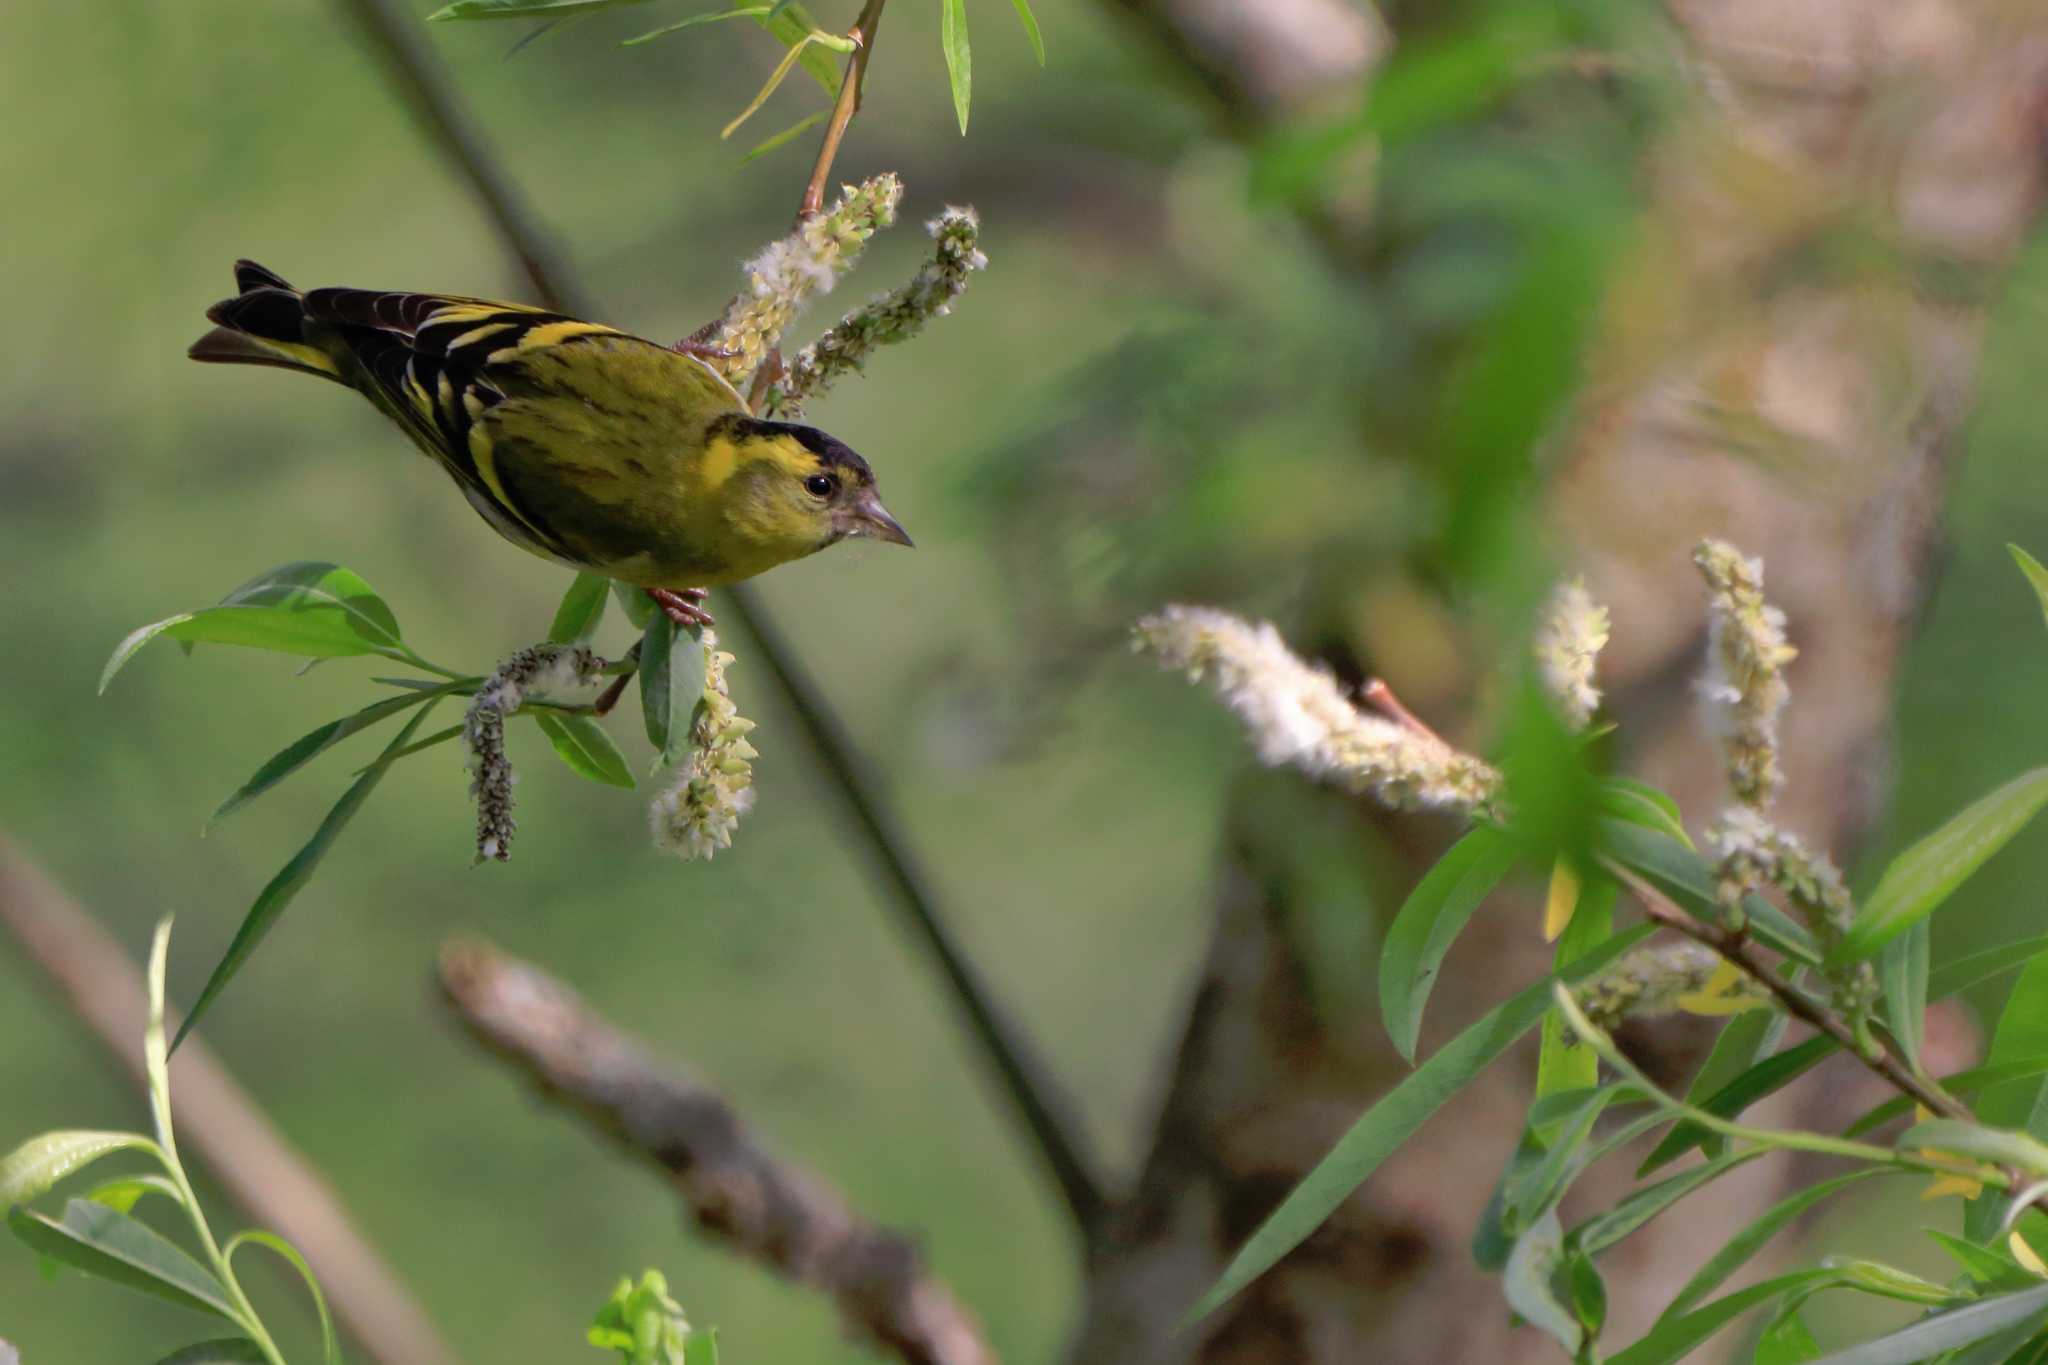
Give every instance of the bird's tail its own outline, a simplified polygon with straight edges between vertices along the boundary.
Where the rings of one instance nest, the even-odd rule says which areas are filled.
[[[336,360],[306,337],[302,295],[274,273],[245,258],[234,265],[239,294],[210,307],[206,316],[217,325],[187,350],[191,359],[209,362],[272,365],[319,375],[346,383]]]

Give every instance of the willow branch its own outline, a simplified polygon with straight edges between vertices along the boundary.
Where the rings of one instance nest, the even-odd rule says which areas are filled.
[[[1100,1227],[1106,1204],[1094,1164],[1059,1087],[1022,1031],[1007,1018],[949,931],[927,875],[899,827],[879,781],[861,758],[824,691],[806,673],[755,590],[744,584],[729,588],[725,615],[753,639],[753,658],[785,698],[876,878],[909,933],[932,954],[973,1037],[1054,1177],[1070,1215],[1085,1236]],[[567,269],[546,247],[543,236],[408,28],[395,21],[382,0],[338,0],[366,36],[394,82],[422,117],[435,142],[476,191],[497,234],[523,265],[538,295],[552,305],[587,316],[597,312]],[[863,41],[853,60],[870,50],[882,0],[868,0]],[[850,70],[851,83],[858,106],[859,72]],[[837,141],[828,133],[827,147],[836,154]]]
[[[695,1224],[747,1258],[831,1296],[850,1325],[907,1365],[997,1365],[979,1327],[946,1286],[927,1270],[910,1238],[866,1221],[818,1176],[770,1151],[720,1093],[663,1063],[587,1007],[568,987],[536,968],[475,940],[446,945],[439,972],[443,996],[472,1037],[632,1154],[664,1173]]]
[[[198,1153],[232,1200],[258,1222],[281,1233],[305,1255],[337,1317],[370,1358],[385,1365],[455,1365],[459,1358],[404,1283],[357,1228],[332,1188],[275,1128],[202,1040],[190,1038],[171,1062],[176,1120],[182,1143]],[[141,1089],[147,1086],[142,1051],[148,1003],[141,971],[103,927],[22,851],[0,834],[0,922],[69,1004],[76,1016],[122,1064]]]
[[[838,150],[847,128],[860,108],[865,76],[886,0],[867,0],[856,22],[846,36],[854,42],[855,49],[848,62],[839,93],[823,136],[817,158],[800,206],[799,221],[820,212]]]
[[[1976,1121],[1968,1106],[1920,1077],[1887,1047],[1873,1054],[1864,1052],[1846,1021],[1816,1001],[1784,977],[1743,931],[1704,921],[1684,912],[1648,882],[1612,860],[1606,860],[1606,869],[1633,892],[1651,919],[1705,946],[1738,968],[1770,994],[1785,1011],[1830,1037],[1889,1084],[1938,1116]]]

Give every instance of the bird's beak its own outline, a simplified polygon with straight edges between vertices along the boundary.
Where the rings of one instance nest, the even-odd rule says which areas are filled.
[[[847,508],[846,534],[876,539],[909,547],[914,544],[910,536],[881,503],[871,488]]]

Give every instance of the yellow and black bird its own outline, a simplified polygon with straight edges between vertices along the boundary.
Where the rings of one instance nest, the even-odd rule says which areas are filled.
[[[709,624],[703,589],[738,582],[856,535],[910,546],[913,542],[880,501],[871,468],[855,451],[815,427],[754,417],[733,387],[685,343],[673,348],[533,307],[454,296],[332,288],[299,292],[275,274],[245,259],[234,267],[240,293],[207,311],[216,326],[189,349],[196,361],[273,365],[323,376],[362,392],[444,468],[484,520],[509,541],[545,558],[642,587],[679,624]]]

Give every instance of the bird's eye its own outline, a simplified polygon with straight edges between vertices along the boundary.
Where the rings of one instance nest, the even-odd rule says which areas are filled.
[[[816,474],[807,478],[804,485],[807,491],[813,495],[822,498],[830,496],[836,488],[836,482],[830,475]]]

